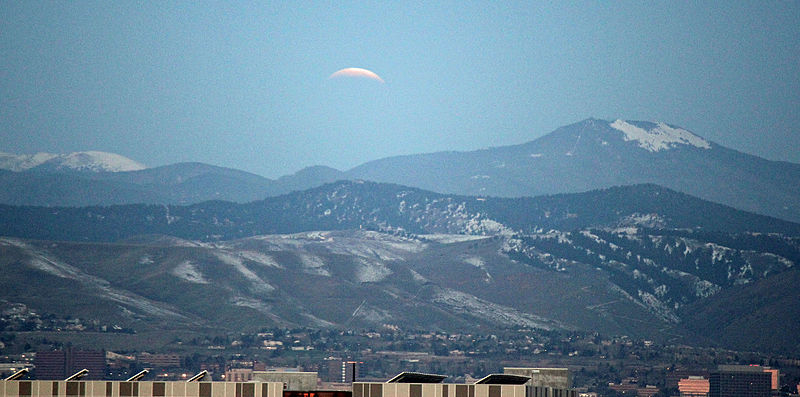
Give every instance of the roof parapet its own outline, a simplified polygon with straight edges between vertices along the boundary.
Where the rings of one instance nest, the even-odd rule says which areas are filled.
[[[65,381],[73,381],[78,380],[88,375],[89,371],[89,370],[85,368],[81,370],[72,375],[65,379]]]

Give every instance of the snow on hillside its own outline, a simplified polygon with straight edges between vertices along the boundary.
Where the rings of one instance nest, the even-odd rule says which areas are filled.
[[[57,167],[78,170],[98,172],[113,172],[136,171],[145,169],[145,166],[126,157],[117,154],[95,151],[88,151],[86,152],[77,152],[64,155],[59,158],[60,165]]]
[[[208,284],[210,283],[194,264],[190,261],[186,260],[177,265],[172,271],[172,274],[179,278],[187,281],[192,283],[201,284]]]
[[[44,165],[60,170],[66,169],[83,171],[102,172],[115,172],[136,171],[146,169],[144,165],[128,158],[117,154],[97,151],[87,151],[65,154],[38,153],[33,155],[18,155],[7,153],[0,153],[0,168],[18,172]]]
[[[0,168],[17,172],[26,170],[35,167],[55,158],[59,155],[48,153],[38,153],[31,155],[17,155],[9,153],[4,153],[0,152]]]
[[[218,251],[213,253],[219,260],[226,264],[231,266],[236,270],[250,282],[253,291],[261,293],[268,293],[274,291],[276,287],[274,287],[254,273],[253,271],[246,267],[241,257],[231,253]]]
[[[20,261],[20,265],[64,279],[74,280],[80,285],[98,296],[121,305],[120,310],[127,310],[124,306],[130,307],[151,315],[168,318],[184,318],[184,316],[176,312],[167,305],[160,302],[152,301],[140,295],[116,287],[106,280],[87,273],[80,269],[52,255],[48,252],[31,245],[19,239],[7,238],[0,238],[0,246],[11,246],[19,248],[25,257],[25,261]]]
[[[636,141],[638,146],[651,152],[656,152],[677,147],[677,145],[689,145],[709,150],[711,146],[709,142],[690,132],[679,128],[674,128],[664,123],[660,122],[656,123],[656,127],[648,130],[618,119],[610,124],[611,127],[620,131],[624,134],[624,141]]]
[[[478,235],[447,234],[422,234],[417,236],[424,241],[431,241],[442,244],[448,244],[479,240],[490,238],[492,236]]]
[[[393,273],[388,267],[379,261],[367,260],[359,258],[359,264],[355,273],[357,281],[361,283],[376,282],[382,281]]]
[[[530,313],[521,312],[514,308],[490,302],[467,293],[447,288],[443,288],[436,292],[433,298],[433,302],[444,306],[450,311],[457,313],[462,313],[488,320],[489,322],[500,325],[511,326],[519,326],[549,330],[556,328],[566,328],[566,327],[551,319],[544,318]]]

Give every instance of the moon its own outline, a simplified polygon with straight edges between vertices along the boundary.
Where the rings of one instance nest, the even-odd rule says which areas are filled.
[[[330,75],[329,78],[330,79],[342,77],[352,77],[365,78],[375,80],[381,83],[385,83],[381,77],[375,73],[369,70],[361,68],[356,68],[352,67],[350,68],[345,68],[337,71]]]

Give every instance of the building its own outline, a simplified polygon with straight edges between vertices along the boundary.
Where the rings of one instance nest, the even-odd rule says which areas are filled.
[[[0,381],[0,397],[152,397],[283,397],[283,384],[275,382],[270,383],[252,382],[245,383],[237,382],[193,382],[177,381],[155,382],[93,381],[38,381]]]
[[[281,383],[286,391],[312,391],[317,389],[318,383],[318,376],[317,372],[283,371],[253,371],[252,380],[258,382],[274,382]]]
[[[681,379],[685,379],[691,376],[700,376],[708,379],[710,375],[709,371],[702,369],[679,369],[667,372],[665,381],[667,389],[678,389],[678,384]]]
[[[185,381],[138,381],[139,374],[126,381],[102,381],[16,380],[0,381],[0,397],[277,397],[578,397],[577,391],[527,385],[529,377],[507,374],[492,374],[470,384],[441,384],[446,376],[414,373],[402,373],[386,382],[354,382],[351,390],[317,390],[315,384],[296,390],[287,390],[287,383],[279,381],[261,382],[257,380],[249,382],[211,381],[201,381],[208,373],[204,371]],[[315,373],[281,372],[272,371],[254,375],[288,376],[300,379]]]
[[[340,382],[345,383],[350,383],[354,382],[359,376],[360,368],[363,362],[355,361],[342,361],[341,366],[341,375]]]
[[[411,373],[402,373],[385,382],[353,382],[352,397],[577,397],[577,392],[573,390],[528,385],[529,377],[510,374],[498,374],[490,375],[472,384],[441,384],[445,376],[429,374]]]
[[[332,357],[327,360],[327,370],[325,380],[337,383],[351,383],[359,378],[362,367],[364,363],[361,361],[350,361]]]
[[[637,389],[637,397],[651,397],[655,396],[660,392],[658,388],[656,386],[650,385],[645,385],[645,387],[641,388],[641,387]]]
[[[225,373],[225,381],[232,382],[248,382],[253,380],[254,369],[248,368],[230,368]]]
[[[55,379],[62,380],[83,369],[87,369],[89,372],[85,379],[90,380],[100,380],[104,378],[107,370],[105,356],[105,352],[101,351],[83,351],[68,349],[60,351],[37,352],[34,361],[35,373],[36,379]]]
[[[572,387],[572,379],[571,374],[568,368],[535,368],[513,367],[504,367],[504,373],[529,377],[530,381],[526,384],[532,386],[547,387],[557,389],[568,389]]]
[[[608,383],[609,390],[610,389],[621,395],[632,396],[636,395],[639,388],[638,384],[625,380],[623,380],[620,384]]]
[[[137,360],[142,364],[149,365],[155,368],[177,368],[181,367],[181,356],[177,354],[158,354],[142,353],[137,356]]]
[[[719,366],[717,371],[711,373],[709,381],[709,397],[769,397],[771,393],[772,379],[772,374],[764,371],[764,367],[756,366],[728,365]]]
[[[34,361],[34,375],[39,379],[56,379],[61,380],[65,379],[68,375],[66,375],[66,351],[48,351],[46,352],[37,352]]]
[[[771,378],[771,389],[776,392],[779,388],[779,383],[780,373],[778,369],[768,368],[770,367],[764,367],[764,372],[766,372],[770,374]]]
[[[689,376],[688,378],[682,379],[678,382],[678,388],[681,397],[708,397],[710,387],[709,380],[701,376]]]

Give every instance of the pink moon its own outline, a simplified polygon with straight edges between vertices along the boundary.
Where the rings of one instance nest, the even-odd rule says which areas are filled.
[[[369,70],[361,68],[346,68],[335,72],[329,76],[329,79],[337,78],[342,77],[351,77],[366,78],[375,80],[381,83],[385,83],[383,79],[375,73]]]

